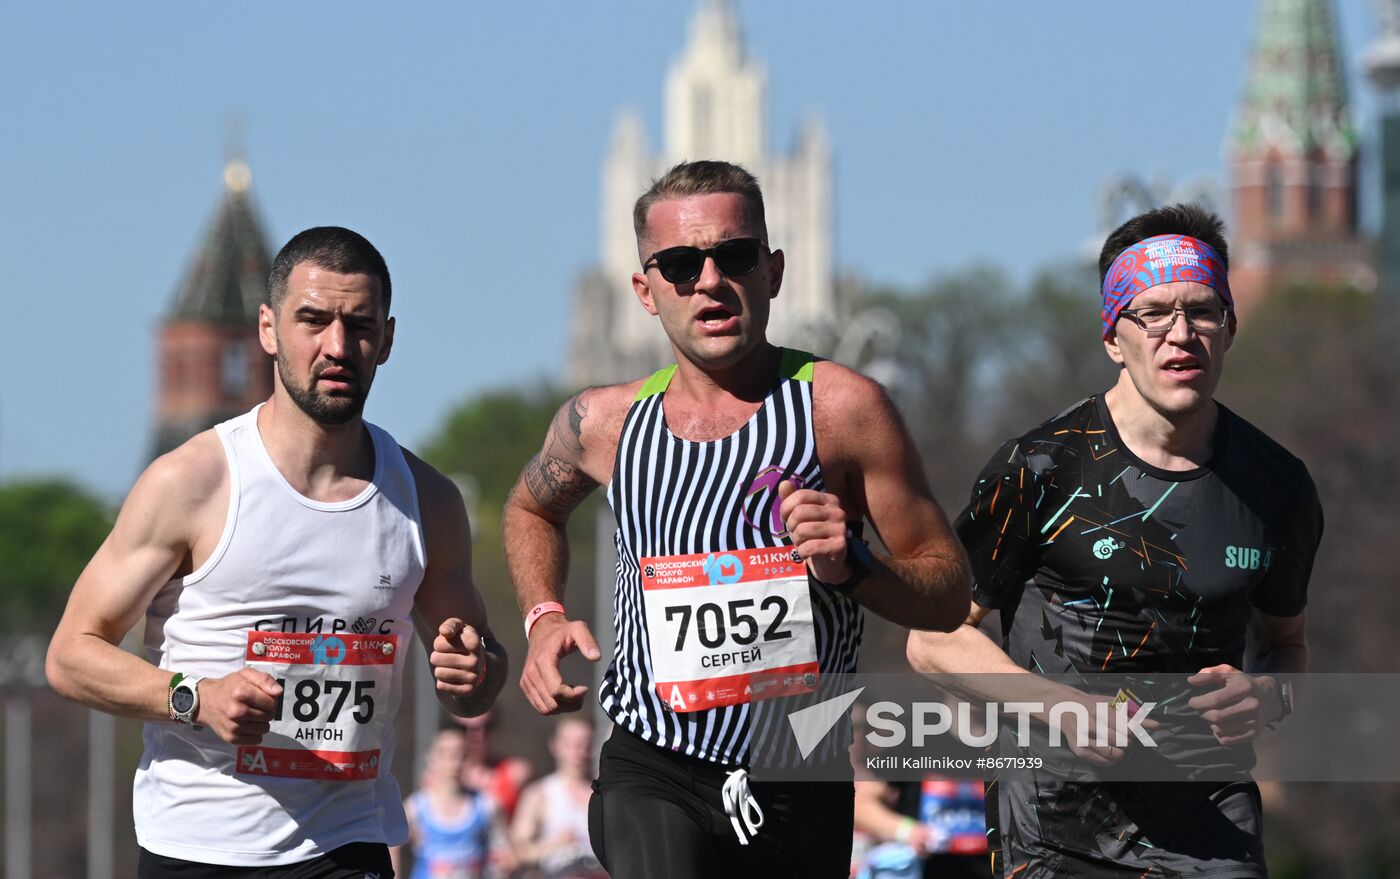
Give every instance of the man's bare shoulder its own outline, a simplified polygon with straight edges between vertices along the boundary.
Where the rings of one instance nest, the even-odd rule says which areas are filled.
[[[198,434],[173,450],[156,458],[138,480],[134,493],[139,489],[146,493],[153,494],[160,503],[190,508],[201,506],[227,488],[230,472],[227,455],[215,430],[209,429]]]
[[[856,435],[873,428],[899,421],[898,411],[886,388],[878,382],[850,368],[829,360],[819,360],[814,364],[813,385],[813,400],[814,416],[819,424],[841,432]]]
[[[401,446],[401,450],[414,478],[419,500],[420,510],[425,519],[436,517],[445,513],[465,514],[465,504],[459,489],[454,481],[420,458],[408,449]]]
[[[644,382],[639,380],[634,382],[584,388],[565,401],[552,419],[541,449],[526,465],[520,476],[527,493],[512,495],[519,502],[529,495],[540,513],[563,521],[594,488],[610,479],[615,455],[628,409]]]
[[[591,448],[598,444],[607,445],[616,443],[628,410],[646,380],[640,379],[632,382],[584,388],[569,399],[561,409],[561,414],[570,421],[568,432],[578,436],[583,447]]]
[[[201,525],[217,510],[220,515],[226,509],[229,489],[229,465],[222,444],[212,428],[197,435],[175,449],[156,458],[138,478],[123,504],[121,519],[127,533],[173,545],[192,542]]]

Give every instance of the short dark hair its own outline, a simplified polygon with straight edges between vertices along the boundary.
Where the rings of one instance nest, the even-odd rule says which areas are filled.
[[[391,280],[387,266],[381,254],[367,239],[352,230],[336,226],[312,227],[296,234],[282,248],[274,259],[269,278],[269,303],[274,310],[278,309],[286,293],[288,279],[296,265],[309,263],[330,271],[345,274],[363,274],[378,278],[384,314],[388,315],[391,302]]]
[[[1206,243],[1218,253],[1223,264],[1228,269],[1229,260],[1224,224],[1218,215],[1196,204],[1180,203],[1153,209],[1127,220],[1107,237],[1099,257],[1100,284],[1102,284],[1114,260],[1126,249],[1148,238],[1166,234],[1186,235]]]
[[[636,202],[633,213],[634,229],[639,246],[646,238],[648,213],[652,206],[661,201],[696,195],[720,193],[734,193],[745,197],[765,240],[767,236],[765,213],[761,188],[753,174],[738,164],[713,160],[700,160],[678,163],[654,181]]]

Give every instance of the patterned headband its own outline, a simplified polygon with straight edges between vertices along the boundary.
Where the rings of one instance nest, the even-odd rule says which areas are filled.
[[[1103,300],[1102,316],[1104,340],[1111,334],[1121,312],[1135,296],[1151,288],[1176,281],[1191,281],[1213,288],[1229,308],[1234,305],[1224,262],[1211,246],[1197,239],[1185,235],[1169,234],[1150,237],[1124,250],[1112,263],[1103,282],[1102,292]]]

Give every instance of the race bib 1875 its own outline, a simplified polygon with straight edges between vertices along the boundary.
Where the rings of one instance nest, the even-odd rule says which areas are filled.
[[[660,697],[676,712],[688,712],[749,702],[758,687],[769,688],[764,696],[815,691],[818,673],[811,601],[805,564],[790,546],[639,559],[653,672]]]
[[[236,774],[339,781],[377,778],[388,717],[387,707],[399,643],[398,635],[325,634],[249,631],[245,657],[246,667],[270,674],[284,688],[269,732],[259,745],[238,747]]]

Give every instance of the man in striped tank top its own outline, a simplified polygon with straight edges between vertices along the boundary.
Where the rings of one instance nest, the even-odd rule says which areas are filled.
[[[401,794],[390,770],[410,636],[417,631],[435,676],[439,701],[455,715],[478,714],[490,707],[506,677],[506,656],[490,635],[481,598],[472,581],[469,526],[462,498],[451,482],[360,416],[377,368],[388,359],[394,335],[389,272],[380,253],[348,228],[318,227],[296,235],[273,260],[268,301],[259,310],[259,340],[275,361],[273,396],[250,412],[215,426],[153,462],[131,490],[111,534],[77,581],[50,647],[47,674],[55,691],[92,707],[147,722],[133,799],[141,878],[246,876],[321,879],[391,878],[388,847],[408,838]],[[144,614],[147,660],[125,652],[120,642]]]
[[[865,607],[903,625],[946,631],[956,626],[970,595],[967,562],[930,490],[908,432],[883,388],[851,370],[766,341],[769,310],[783,280],[783,253],[769,248],[760,187],[750,173],[730,163],[703,161],[676,165],[641,196],[634,211],[641,269],[631,279],[642,308],[659,319],[677,362],[647,379],[583,391],[560,408],[540,452],[524,469],[505,512],[506,551],[531,643],[520,685],[541,714],[578,710],[588,689],[561,680],[559,660],[573,650],[596,662],[602,655],[586,624],[568,617],[561,602],[568,560],[565,522],[590,491],[604,484],[618,523],[614,622],[618,639],[598,699],[616,727],[603,749],[590,809],[590,833],[595,852],[613,877],[748,875],[846,876],[852,836],[853,785],[748,783],[751,745],[785,731],[755,728],[749,711],[754,689],[768,696],[813,692],[821,675],[855,672]],[[875,557],[857,534],[868,517],[891,555]],[[843,743],[832,739],[813,758],[850,766]]]

